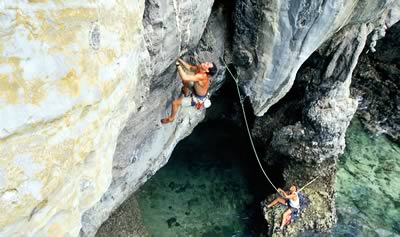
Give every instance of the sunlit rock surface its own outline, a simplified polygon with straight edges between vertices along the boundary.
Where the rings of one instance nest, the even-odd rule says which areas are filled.
[[[213,2],[173,1],[148,1],[144,17],[145,2],[120,1],[115,3],[107,1],[79,1],[57,2],[40,1],[20,2],[9,1],[1,3],[1,28],[0,105],[0,208],[4,211],[0,218],[0,236],[30,236],[78,235],[82,226],[81,214],[98,202],[83,218],[82,234],[93,235],[100,224],[117,205],[166,162],[176,143],[187,134],[203,117],[204,111],[188,110],[179,114],[176,123],[161,127],[160,119],[169,113],[171,100],[179,94],[180,82],[176,75],[174,62],[185,50],[198,44],[208,20]],[[220,42],[214,40],[214,49],[193,51],[200,59],[215,60],[224,52],[224,39]],[[105,193],[110,184],[109,194]],[[208,55],[201,55],[204,50]]]
[[[83,212],[97,202],[110,184],[111,178],[112,159],[119,134],[125,124],[129,114],[137,108],[142,91],[139,87],[138,59],[144,51],[140,33],[144,3],[133,1],[121,1],[114,3],[107,1],[1,1],[0,6],[0,53],[0,211],[0,236],[77,236],[81,227],[80,217]]]

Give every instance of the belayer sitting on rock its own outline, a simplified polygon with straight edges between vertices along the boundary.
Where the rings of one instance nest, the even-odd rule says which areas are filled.
[[[278,192],[284,196],[284,198],[278,197],[273,200],[267,207],[270,208],[277,204],[278,203],[288,206],[288,208],[283,214],[282,220],[280,228],[275,231],[280,232],[282,232],[285,225],[289,224],[291,220],[292,216],[297,216],[299,212],[300,206],[300,200],[299,196],[297,192],[297,187],[294,185],[292,185],[289,190],[290,190],[288,195],[285,191],[281,190],[283,189],[277,188]]]
[[[182,94],[179,98],[175,99],[172,103],[171,114],[170,116],[162,119],[161,123],[165,124],[173,121],[180,105],[185,106],[185,107],[194,106],[198,109],[200,109],[203,107],[207,108],[212,104],[209,100],[209,95],[208,91],[210,82],[210,76],[214,76],[217,71],[217,69],[214,63],[208,62],[202,63],[198,65],[191,65],[180,59],[176,63],[177,69],[180,76],[182,80],[183,85],[182,90]],[[185,69],[192,73],[193,74],[186,73]],[[190,95],[191,89],[193,93]]]

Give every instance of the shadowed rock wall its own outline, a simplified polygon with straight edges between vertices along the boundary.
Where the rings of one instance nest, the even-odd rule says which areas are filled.
[[[392,8],[399,9],[396,1],[391,0],[369,1],[321,0],[317,1],[303,0],[299,1],[259,0],[245,0],[237,2],[235,14],[234,61],[237,66],[247,93],[251,100],[256,115],[261,116],[274,104],[286,94],[293,84],[297,71],[307,58],[337,31],[347,24],[374,22],[383,14],[387,14],[388,10]]]

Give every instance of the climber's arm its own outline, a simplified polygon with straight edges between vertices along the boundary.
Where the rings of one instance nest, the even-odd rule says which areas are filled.
[[[278,192],[282,194],[286,199],[293,199],[296,195],[295,194],[291,194],[289,195],[283,190],[279,188],[278,187]]]
[[[196,72],[197,68],[196,66],[190,64],[179,58],[178,61],[181,65],[182,65],[188,70],[193,71],[191,72]]]
[[[200,81],[203,79],[198,75],[193,75],[187,74],[184,70],[181,65],[179,65],[177,66],[178,72],[182,80],[188,82],[193,82]]]

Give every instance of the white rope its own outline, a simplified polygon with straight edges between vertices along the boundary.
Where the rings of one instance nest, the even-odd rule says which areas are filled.
[[[269,177],[266,173],[261,163],[254,145],[250,131],[247,120],[245,111],[242,97],[240,93],[239,84],[238,86],[238,81],[239,75],[238,77],[234,77],[233,73],[231,72],[223,58],[221,58],[225,66],[225,67],[232,77],[235,82],[239,98],[243,113],[244,120],[246,125],[246,127],[251,144],[258,163],[263,173],[269,182],[277,192],[281,195],[282,195],[278,190],[274,184],[272,182]],[[298,192],[302,191],[303,189],[315,181],[319,176],[315,177],[315,178],[298,190]]]
[[[247,120],[243,102],[240,92],[239,86],[238,83],[238,76],[236,79],[233,74],[228,67],[224,59],[222,59],[222,60],[225,65],[225,67],[228,71],[232,77],[235,82],[237,91],[239,96],[241,107],[242,107],[243,115],[247,130],[252,147],[257,160],[260,167],[263,173],[269,182],[278,193],[281,194],[276,187],[272,182],[268,176],[263,168],[261,163],[254,145],[250,131]]]
[[[316,177],[308,183],[302,187],[302,188],[298,190],[298,192],[302,191],[302,190],[312,183],[319,177],[321,176],[318,176]]]

